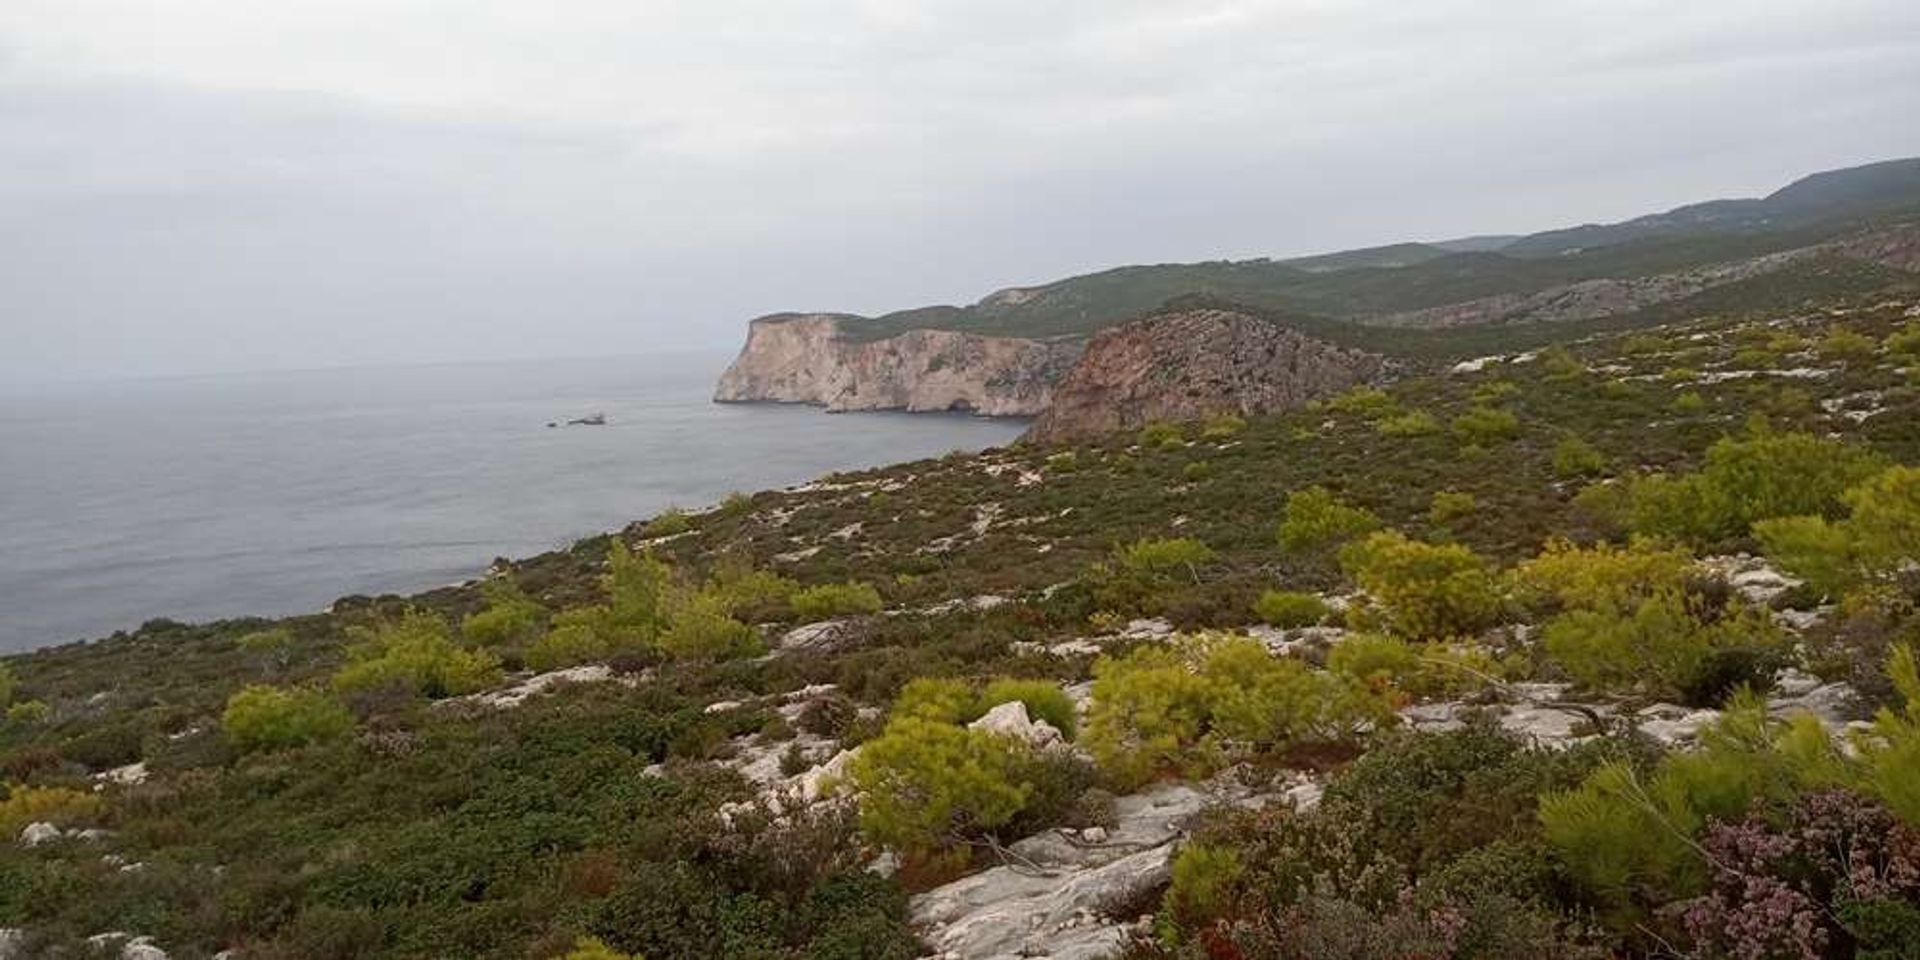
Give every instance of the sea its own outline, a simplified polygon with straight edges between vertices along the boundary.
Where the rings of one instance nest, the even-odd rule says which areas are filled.
[[[711,388],[731,354],[705,353],[481,364],[379,367],[0,387],[0,653],[104,636],[161,617],[190,622],[245,615],[274,616],[321,610],[343,595],[415,591],[476,577],[496,558],[534,555],[677,506],[697,510],[728,495],[799,483],[832,472],[1003,445],[1018,436],[1025,423],[965,416],[892,413],[827,414],[805,406],[710,403]],[[605,425],[567,425],[565,421],[597,415]]]

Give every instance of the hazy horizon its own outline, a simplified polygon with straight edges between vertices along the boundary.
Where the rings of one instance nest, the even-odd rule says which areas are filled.
[[[1920,7],[1884,0],[1581,4],[1324,2],[840,3],[579,3],[564,9],[436,2],[182,0],[163,9],[130,0],[16,0],[0,15],[0,335],[0,379],[45,381],[732,349],[749,317],[786,309],[873,313],[933,303],[968,303],[991,291],[1125,264],[1293,256],[1387,243],[1607,222],[1711,198],[1762,195],[1808,173],[1920,153]]]

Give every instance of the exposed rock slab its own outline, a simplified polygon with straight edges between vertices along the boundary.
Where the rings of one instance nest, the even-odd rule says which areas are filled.
[[[1055,830],[1019,841],[1009,848],[1027,864],[995,867],[913,897],[910,916],[930,945],[942,955],[963,960],[1046,957],[1058,960],[1089,960],[1110,955],[1127,941],[1132,917],[1115,917],[1111,913],[1142,901],[1168,882],[1174,842],[1182,836],[1186,822],[1206,806],[1211,794],[1189,784],[1166,784],[1115,800],[1115,824],[1097,836],[1101,842]]]
[[[1052,404],[1035,422],[1025,439],[1046,442],[1138,428],[1155,421],[1190,421],[1223,414],[1250,415],[1289,409],[1382,377],[1388,369],[1384,357],[1316,340],[1288,327],[1247,314],[1220,309],[1201,309],[1159,315],[1102,332],[1091,341],[1084,355],[1054,391]]]
[[[1048,406],[1054,387],[1080,355],[1084,342],[1077,339],[1034,339],[986,336],[942,330],[920,329],[872,341],[847,336],[844,317],[828,314],[785,314],[753,320],[745,346],[720,379],[713,399],[722,402],[765,401],[816,404],[833,411],[894,409],[912,411],[964,410],[988,416],[1032,416]]]

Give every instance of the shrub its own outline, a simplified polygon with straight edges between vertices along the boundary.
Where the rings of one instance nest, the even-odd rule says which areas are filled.
[[[1840,511],[1842,493],[1883,469],[1885,460],[1871,451],[1804,433],[1777,433],[1762,431],[1740,439],[1726,438],[1713,444],[1700,471],[1687,475],[1643,477],[1630,482],[1627,491],[1628,524],[1635,532],[1703,541],[1744,535],[1753,523],[1770,518],[1800,515],[1834,516]]]
[[[736,617],[771,614],[777,607],[788,602],[799,586],[789,578],[742,563],[722,563],[715,572],[704,589],[707,594],[718,599],[726,613]]]
[[[911,680],[902,687],[891,708],[890,715],[891,719],[911,718],[949,724],[966,724],[977,718],[985,711],[977,694],[966,681],[954,678],[919,677]]]
[[[1508,411],[1490,406],[1475,406],[1454,418],[1451,431],[1462,444],[1486,446],[1507,442],[1518,436],[1520,429],[1519,417]]]
[[[438,616],[411,609],[399,620],[370,629],[356,628],[352,632],[358,642],[348,650],[349,662],[333,678],[334,689],[343,693],[367,692],[384,687],[398,687],[432,698],[460,695],[474,692],[499,683],[501,672],[498,660],[488,651],[463,649],[453,641],[445,621]]]
[[[549,630],[533,642],[524,653],[525,664],[535,670],[548,671],[606,658],[614,652],[606,638],[609,633],[599,622],[608,614],[605,607],[575,609],[562,612]]]
[[[1712,867],[1707,893],[1683,905],[1682,921],[1695,944],[1710,956],[1749,957],[1823,956],[1822,948],[1858,939],[1859,956],[1908,956],[1920,943],[1920,923],[1876,923],[1856,904],[1871,904],[1880,917],[1898,916],[1900,907],[1911,917],[1920,895],[1920,837],[1871,802],[1845,791],[1824,790],[1800,798],[1784,824],[1757,818],[1738,823],[1716,822],[1705,828],[1698,844]]]
[[[1780,517],[1755,523],[1754,532],[1766,553],[1816,589],[1834,595],[1861,583],[1891,578],[1920,555],[1920,467],[1890,467],[1841,495],[1851,514],[1845,519],[1834,523],[1821,516]]]
[[[1884,346],[1889,353],[1904,359],[1920,358],[1920,323],[1910,323],[1888,335],[1884,342]]]
[[[10,667],[5,662],[0,662],[0,705],[5,705],[11,703],[17,690],[17,682]]]
[[[645,525],[644,534],[647,538],[659,538],[680,535],[689,532],[692,528],[691,521],[685,511],[673,506],[656,516]]]
[[[1710,648],[1706,637],[1674,596],[1648,600],[1629,611],[1608,608],[1572,610],[1546,623],[1541,641],[1549,656],[1579,682],[1598,691],[1629,688],[1651,677],[1659,677],[1670,690],[1704,663]]]
[[[1708,404],[1704,397],[1696,391],[1687,391],[1677,395],[1671,405],[1673,413],[1683,416],[1691,416],[1700,414],[1708,410]]]
[[[1070,740],[1075,736],[1077,727],[1077,711],[1075,703],[1058,684],[1050,681],[1007,678],[991,681],[985,688],[978,701],[983,711],[1004,703],[1019,701],[1024,705],[1030,718],[1048,723]]]
[[[1279,545],[1289,554],[1326,550],[1379,529],[1383,524],[1371,511],[1346,504],[1322,487],[1315,486],[1291,493],[1287,500],[1283,521],[1278,532]]]
[[[1021,779],[1022,770],[1030,761],[1030,750],[1017,741],[978,730],[912,717],[894,719],[882,736],[866,743],[849,765],[850,779],[860,794],[861,828],[874,840],[914,858],[936,853],[962,840],[977,837],[1011,820],[1026,804],[1033,786]]]
[[[1120,659],[1103,658],[1094,665],[1093,703],[1082,742],[1108,774],[1122,784],[1138,784],[1163,771],[1204,772],[1214,768],[1232,751],[1281,749],[1299,742],[1328,742],[1350,737],[1364,724],[1387,722],[1392,715],[1385,701],[1348,680],[1310,668],[1300,661],[1273,657],[1257,642],[1245,637],[1201,636],[1183,638],[1171,647],[1143,647]]]
[[[1384,436],[1399,437],[1428,436],[1442,432],[1443,428],[1439,420],[1426,411],[1413,411],[1398,415],[1386,417],[1377,421],[1375,425],[1377,431]]]
[[[667,608],[672,580],[671,568],[648,552],[635,554],[616,536],[610,545],[601,584],[608,598],[605,615],[594,619],[594,626],[601,634],[601,641],[611,649],[635,649],[650,646],[667,624]]]
[[[1164,422],[1153,422],[1142,429],[1139,436],[1140,445],[1149,449],[1163,449],[1183,446],[1185,438],[1181,427],[1175,424]]]
[[[51,709],[45,702],[38,700],[26,700],[7,704],[5,715],[7,723],[24,726],[38,724],[46,721],[51,713]]]
[[[1331,648],[1328,654],[1327,670],[1371,686],[1403,685],[1420,670],[1420,652],[1411,644],[1396,637],[1367,634],[1352,634]]]
[[[1217,559],[1215,552],[1203,542],[1193,538],[1143,538],[1121,549],[1118,554],[1118,565],[1129,573],[1160,577],[1183,572],[1197,580],[1197,567]]]
[[[276,627],[247,633],[238,638],[236,643],[241,649],[256,653],[278,654],[284,651],[294,643],[293,631],[285,627]]]
[[[1433,495],[1427,514],[1428,521],[1437,526],[1446,526],[1458,520],[1472,516],[1478,509],[1477,499],[1471,494],[1462,491],[1440,490]]]
[[[462,635],[470,642],[486,645],[523,644],[535,638],[546,613],[545,608],[529,597],[509,577],[496,577],[483,582],[480,588],[486,604],[484,609],[464,618],[461,625]]]
[[[702,592],[678,603],[666,630],[660,634],[658,643],[662,650],[674,658],[712,660],[756,654],[764,650],[760,638],[752,628],[729,615],[726,598]]]
[[[576,941],[572,949],[561,960],[644,960],[633,955],[615,950],[597,937],[583,937]]]
[[[1854,744],[1861,757],[1863,768],[1861,779],[1863,788],[1909,825],[1920,827],[1920,672],[1911,647],[1903,645],[1894,648],[1888,662],[1887,675],[1903,701],[1903,709],[1882,708],[1875,717],[1871,737],[1859,737]]]
[[[1293,591],[1268,590],[1262,593],[1255,606],[1255,613],[1265,623],[1285,629],[1310,626],[1324,621],[1332,612],[1332,608],[1319,597],[1313,594]]]
[[[1582,376],[1586,371],[1585,365],[1564,346],[1555,344],[1540,351],[1536,357],[1548,379],[1561,381],[1573,379]]]
[[[1569,479],[1594,476],[1603,472],[1608,465],[1604,455],[1581,438],[1574,436],[1566,436],[1556,446],[1552,455],[1552,463],[1555,474],[1564,479]]]
[[[1379,419],[1394,415],[1398,412],[1398,405],[1389,394],[1378,388],[1359,386],[1322,402],[1327,410],[1353,414],[1369,419]]]
[[[1565,539],[1550,539],[1540,554],[1517,567],[1512,578],[1518,595],[1532,604],[1582,609],[1629,609],[1648,599],[1681,590],[1694,560],[1684,550],[1663,548],[1646,541],[1636,541],[1625,549],[1604,543],[1582,548]]]
[[[1175,857],[1171,866],[1171,884],[1165,897],[1165,906],[1175,922],[1190,926],[1207,924],[1226,911],[1232,888],[1243,877],[1245,866],[1238,851],[1231,847],[1194,843],[1186,846]]]
[[[353,729],[353,718],[344,706],[323,692],[309,689],[284,689],[261,685],[250,685],[230,696],[221,718],[221,726],[229,743],[240,752],[281,749],[332,740]]]
[[[1817,348],[1820,356],[1827,360],[1851,365],[1872,361],[1879,345],[1872,337],[1844,328],[1835,328],[1822,338]]]
[[[796,616],[805,620],[819,620],[839,617],[876,614],[883,608],[883,602],[876,588],[867,583],[850,582],[821,584],[797,590],[789,599]]]
[[[1208,419],[1203,426],[1202,439],[1217,441],[1229,439],[1241,433],[1246,427],[1246,421],[1241,417],[1231,414],[1220,414]]]
[[[1499,620],[1502,601],[1495,580],[1485,561],[1464,545],[1453,544],[1437,545],[1408,539],[1397,532],[1382,531],[1341,549],[1341,566],[1385,610],[1387,626],[1404,636],[1423,639],[1471,635]]]
[[[38,787],[10,784],[5,799],[0,801],[0,836],[11,842],[29,823],[46,822],[65,827],[95,821],[105,813],[106,805],[101,797],[91,792],[59,786]]]
[[[1806,716],[1781,732],[1768,724],[1764,701],[1748,696],[1736,698],[1716,724],[1702,730],[1699,750],[1668,755],[1649,773],[1621,760],[1602,765],[1577,789],[1542,795],[1539,813],[1545,837],[1556,847],[1572,878],[1590,894],[1617,907],[1628,905],[1637,898],[1653,904],[1699,892],[1707,877],[1696,836],[1710,821],[1737,822],[1753,811],[1779,808],[1805,787],[1819,782],[1838,760],[1818,721]]]

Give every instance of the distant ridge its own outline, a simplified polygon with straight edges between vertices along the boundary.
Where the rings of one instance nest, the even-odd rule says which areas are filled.
[[[1920,217],[1920,158],[1907,158],[1803,176],[1763,198],[1711,200],[1612,224],[1591,224],[1521,236],[1479,235],[1425,243],[1408,242],[1294,258],[1124,266],[1044,283],[1001,289],[968,306],[930,305],[869,317],[842,315],[841,335],[858,340],[880,339],[913,329],[937,329],[997,336],[1037,337],[1081,336],[1152,313],[1174,298],[1195,295],[1330,319],[1362,322],[1498,296],[1528,296],[1596,280],[1624,281],[1682,273],[1817,245],[1850,233]]]

